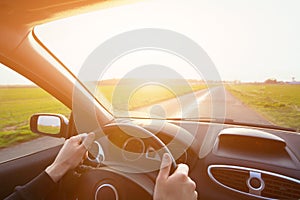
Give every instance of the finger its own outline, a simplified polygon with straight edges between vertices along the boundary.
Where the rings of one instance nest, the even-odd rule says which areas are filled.
[[[198,199],[198,195],[197,191],[194,191],[194,198],[193,199],[197,200]]]
[[[165,153],[163,156],[163,158],[161,164],[160,170],[157,177],[157,180],[166,180],[169,176],[170,171],[172,162],[170,157],[169,154]]]
[[[90,133],[85,135],[82,142],[83,146],[88,150],[91,146],[95,138],[95,134],[94,132],[90,132]]]
[[[71,143],[81,144],[83,140],[83,138],[88,134],[84,133],[82,134],[77,135],[70,137],[72,138],[70,138],[67,140],[73,142]]]
[[[196,188],[196,184],[189,176],[188,179],[189,183],[190,181],[191,186],[191,190],[194,191]]]
[[[77,136],[80,136],[82,141],[86,138],[88,134],[86,133],[82,133]]]
[[[186,176],[187,177],[188,177],[189,167],[185,164],[178,164],[178,166],[174,173],[175,174],[182,174]]]

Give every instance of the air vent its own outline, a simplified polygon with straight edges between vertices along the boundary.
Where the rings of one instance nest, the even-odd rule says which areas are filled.
[[[246,182],[249,177],[249,173],[246,171],[229,169],[227,168],[212,168],[211,171],[212,176],[219,182],[229,187],[240,191],[247,192],[249,191],[248,186],[247,188]]]
[[[300,180],[274,173],[261,170],[254,169],[236,166],[224,165],[212,165],[208,167],[208,173],[211,179],[218,184],[228,189],[247,195],[258,197],[264,199],[300,199]]]
[[[299,199],[300,197],[300,183],[297,183],[293,181],[289,180],[285,178],[276,177],[271,175],[263,174],[262,177],[265,182],[266,186],[264,190],[262,192],[262,196],[265,196],[270,198],[281,199]]]

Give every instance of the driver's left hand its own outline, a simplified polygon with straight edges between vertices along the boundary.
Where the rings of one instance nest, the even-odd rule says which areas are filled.
[[[87,133],[77,135],[70,138],[66,140],[62,148],[58,154],[55,160],[50,166],[46,168],[46,172],[51,178],[54,182],[58,182],[68,171],[73,169],[78,166],[86,155],[87,150],[91,145],[94,140],[95,136],[96,135],[92,132],[88,134],[85,134]]]

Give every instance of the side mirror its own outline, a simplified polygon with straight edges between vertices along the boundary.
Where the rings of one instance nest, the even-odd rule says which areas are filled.
[[[31,131],[38,134],[50,136],[55,137],[63,137],[67,134],[68,120],[65,116],[58,114],[47,114],[42,113],[38,114],[34,114],[30,119],[30,127]]]

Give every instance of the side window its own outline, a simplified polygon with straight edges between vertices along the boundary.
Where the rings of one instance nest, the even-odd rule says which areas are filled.
[[[35,113],[59,113],[68,117],[71,111],[64,105],[45,91],[24,77],[5,66],[0,63],[0,163],[9,160],[39,151],[63,143],[63,139],[41,136],[30,131],[29,122],[30,117]]]

